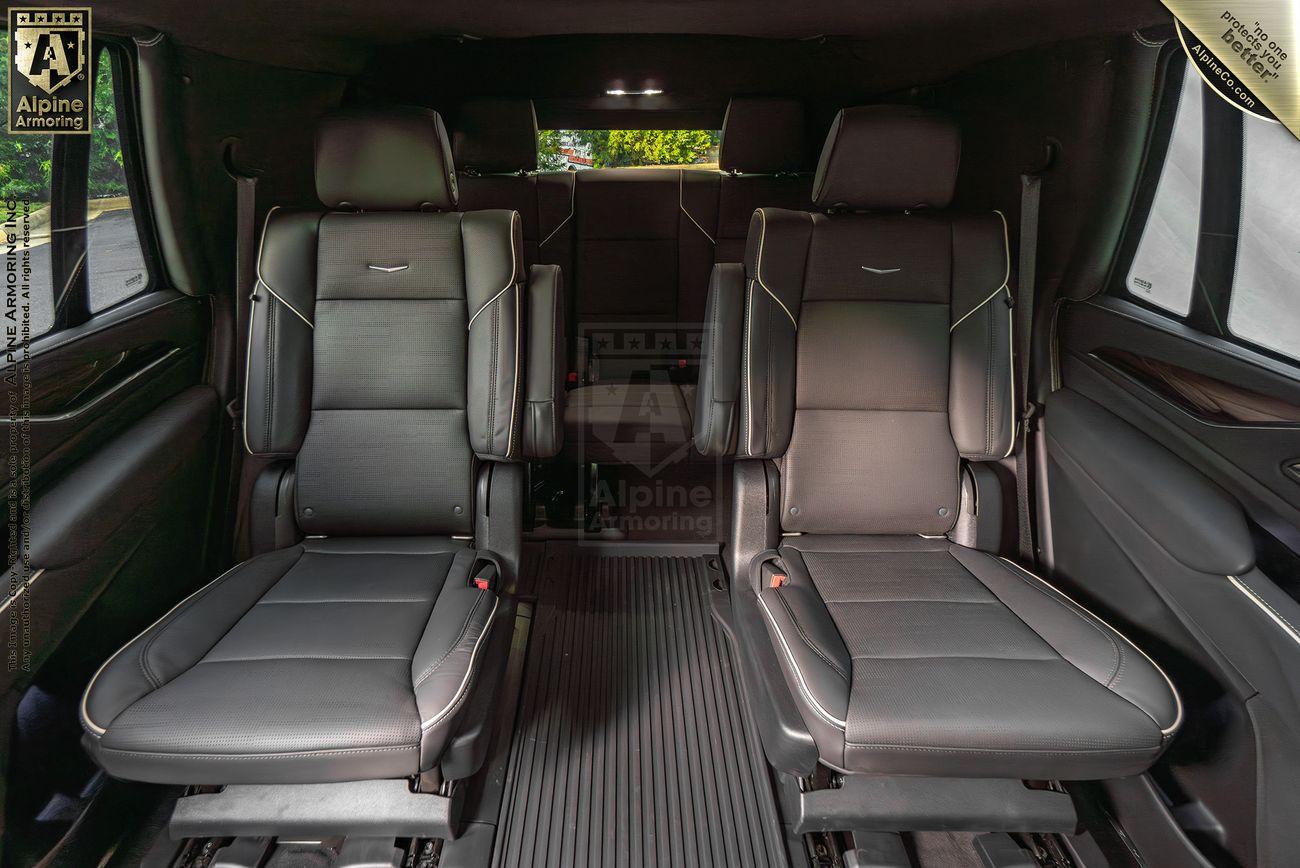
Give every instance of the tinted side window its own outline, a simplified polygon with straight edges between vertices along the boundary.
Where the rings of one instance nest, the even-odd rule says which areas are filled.
[[[1132,295],[1180,316],[1189,314],[1193,287],[1201,202],[1203,147],[1202,83],[1193,70],[1185,69],[1174,125],[1150,211],[1126,278],[1126,287]]]
[[[1242,198],[1235,273],[1227,320],[1228,329],[1234,336],[1300,360],[1300,142],[1284,126],[1247,115],[1244,120]]]
[[[142,250],[124,168],[122,144],[119,130],[118,103],[112,63],[108,51],[101,51],[98,58],[94,97],[93,127],[89,161],[87,214],[87,269],[90,312],[98,312],[146,290],[150,282]]]
[[[15,303],[19,302],[20,287],[25,276],[29,290],[29,317],[30,337],[34,338],[50,330],[54,322],[52,272],[50,251],[51,225],[50,199],[53,137],[49,135],[11,134],[0,128],[0,240],[6,283],[3,292],[7,292],[11,269],[13,274]],[[7,76],[0,76],[0,104],[7,104]],[[15,324],[21,323],[21,310],[14,314]],[[8,31],[0,31],[0,36],[8,43]]]

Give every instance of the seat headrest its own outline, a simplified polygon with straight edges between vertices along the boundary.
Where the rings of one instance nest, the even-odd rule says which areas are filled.
[[[800,171],[806,168],[805,122],[803,104],[797,100],[771,97],[735,97],[730,100],[723,122],[719,152],[719,166],[723,171],[762,174]]]
[[[820,208],[844,207],[865,210],[902,210],[924,207],[940,209],[948,206],[953,196],[960,157],[960,133],[954,121],[940,113],[918,107],[878,105],[842,109],[836,117],[822,151],[814,180],[813,201]]]
[[[328,208],[348,207],[368,211],[420,210],[426,208],[453,210],[458,200],[455,173],[446,131],[439,115],[430,109],[411,107],[400,107],[377,110],[343,110],[324,117],[316,135],[315,173],[318,199]]]
[[[493,99],[468,100],[458,111],[452,137],[453,158],[460,169],[486,174],[531,171],[537,169],[537,125],[533,102],[527,99]]]

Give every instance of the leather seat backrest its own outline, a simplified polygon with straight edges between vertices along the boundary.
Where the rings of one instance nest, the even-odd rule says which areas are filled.
[[[797,100],[766,97],[736,97],[729,103],[719,149],[720,170],[607,169],[577,172],[575,261],[572,273],[576,331],[603,332],[602,324],[628,333],[641,342],[656,337],[668,363],[698,352],[698,328],[704,317],[710,271],[716,262],[741,262],[749,217],[757,206],[810,208],[812,176],[806,170],[805,124],[802,104]],[[601,367],[603,379],[626,374],[616,352],[610,352]],[[653,330],[656,324],[679,324],[675,337],[672,331],[639,333],[638,325]],[[642,352],[630,367],[647,364]],[[599,339],[590,351],[600,357]]]
[[[526,99],[484,98],[466,101],[457,109],[452,137],[452,155],[458,170],[459,206],[462,211],[501,209],[518,211],[521,219],[522,250],[525,270],[536,264],[558,265],[565,277],[573,277],[573,216],[575,208],[575,173],[570,171],[538,172],[538,129],[533,101]],[[570,332],[573,327],[571,311],[565,310],[565,323]]]
[[[570,216],[573,210],[573,173],[568,171],[538,173],[538,131],[533,101],[525,99],[486,98],[466,101],[458,108],[452,138],[452,152],[459,176],[459,208],[464,211],[495,209],[515,210],[520,214],[525,268],[535,264],[556,264],[567,274],[572,272]]]
[[[680,352],[676,326],[681,320],[678,304],[682,262],[679,252],[685,218],[681,206],[682,172],[648,168],[607,168],[576,172],[573,298],[575,337],[586,338],[589,355],[596,360],[602,380],[621,380],[677,358]],[[707,255],[697,265],[706,274],[710,265]],[[701,235],[698,243],[709,244]]]
[[[806,126],[803,104],[799,100],[776,97],[735,97],[730,102],[724,119],[719,152],[719,167],[722,173],[718,205],[715,262],[742,262],[751,215],[760,207],[810,211],[813,175],[807,155]]]
[[[274,209],[267,217],[259,254],[257,289],[250,328],[244,438],[249,452],[296,459],[296,523],[307,534],[350,535],[461,534],[471,531],[475,461],[515,460],[520,454],[522,280],[524,275],[520,216],[509,210],[457,213],[457,179],[445,130],[438,114],[421,108],[343,112],[325,118],[316,139],[316,189],[326,211],[296,212]]]
[[[814,183],[814,203],[828,213],[759,209],[751,220],[745,259],[746,311],[742,357],[739,457],[776,458],[781,474],[781,525],[785,531],[817,533],[947,533],[958,515],[959,459],[992,460],[1008,454],[1014,435],[1011,352],[1010,269],[1005,219],[999,213],[966,215],[948,212],[959,162],[960,140],[955,123],[937,114],[910,107],[877,106],[846,109],[838,115],[824,147]]]

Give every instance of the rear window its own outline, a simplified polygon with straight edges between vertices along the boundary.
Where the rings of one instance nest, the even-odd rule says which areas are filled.
[[[665,167],[716,168],[720,131],[716,130],[540,130],[538,140],[538,166],[543,170],[638,167]]]

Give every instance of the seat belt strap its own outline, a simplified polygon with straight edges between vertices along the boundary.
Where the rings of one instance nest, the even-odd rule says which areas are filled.
[[[234,398],[229,407],[230,414],[237,424],[241,421],[243,394],[246,375],[247,347],[251,301],[257,278],[256,249],[256,194],[257,178],[253,176],[235,175],[236,205],[235,310],[235,384],[232,393]]]
[[[252,468],[246,468],[243,429],[244,394],[247,372],[247,358],[252,299],[257,280],[256,197],[257,177],[232,173],[236,192],[236,218],[234,308],[234,334],[233,338],[235,379],[226,411],[230,418],[232,430],[228,503],[233,503],[232,525],[227,532],[237,562],[248,549],[246,518],[252,482],[243,478]]]
[[[1018,394],[1022,405],[1015,455],[1018,523],[1018,547],[1021,560],[1033,567],[1037,562],[1029,479],[1030,465],[1028,453],[1030,436],[1039,412],[1039,405],[1032,400],[1030,389],[1030,368],[1036,287],[1037,248],[1042,175],[1025,173],[1021,177],[1021,199],[1019,263],[1015,331]]]

